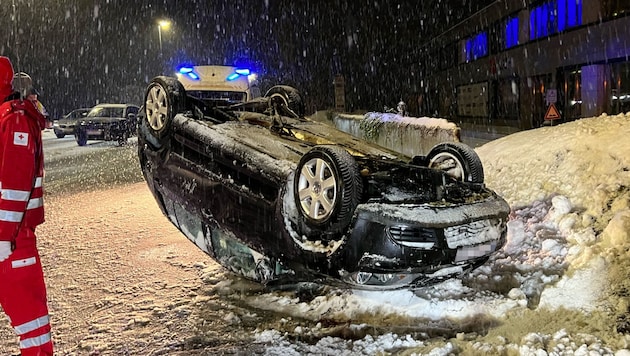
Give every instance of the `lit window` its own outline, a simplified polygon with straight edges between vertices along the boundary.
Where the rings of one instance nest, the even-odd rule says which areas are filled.
[[[530,14],[530,39],[533,40],[539,38],[548,36],[582,24],[582,0],[552,0],[544,3],[531,9]]]
[[[505,31],[506,44],[506,48],[510,48],[515,46],[519,44],[518,38],[519,28],[519,22],[518,17],[513,17],[507,21]]]
[[[469,62],[488,55],[488,37],[485,31],[477,34],[473,37],[466,40],[465,47],[466,61]]]

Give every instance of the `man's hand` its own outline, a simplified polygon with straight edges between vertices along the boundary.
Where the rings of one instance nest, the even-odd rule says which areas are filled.
[[[0,262],[1,262],[5,260],[11,255],[13,251],[12,250],[11,242],[9,241],[0,241]]]

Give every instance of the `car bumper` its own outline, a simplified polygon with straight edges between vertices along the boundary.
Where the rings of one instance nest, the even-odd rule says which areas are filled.
[[[75,128],[73,127],[65,127],[53,126],[53,129],[55,133],[62,133],[66,135],[73,135],[74,133]]]
[[[93,139],[109,141],[118,139],[124,135],[124,133],[128,131],[125,127],[121,127],[118,125],[100,125],[95,124],[91,125],[82,125],[77,127],[76,131],[85,133],[88,139]]]
[[[357,210],[357,219],[350,235],[345,243],[346,247],[337,251],[332,258],[340,261],[341,268],[338,273],[343,281],[356,287],[371,289],[393,289],[427,285],[460,275],[485,262],[489,256],[505,244],[507,230],[506,225],[510,208],[502,198],[492,195],[486,199],[476,203],[450,206],[420,205],[411,205],[395,208],[386,204],[368,204],[360,205]]]

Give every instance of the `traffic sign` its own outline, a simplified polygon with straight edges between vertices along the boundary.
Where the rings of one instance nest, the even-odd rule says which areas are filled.
[[[547,105],[552,104],[557,102],[557,90],[555,89],[547,89],[546,92],[545,98]]]
[[[547,120],[554,120],[559,119],[561,118],[560,114],[555,105],[555,104],[552,103],[548,108],[548,109],[546,112],[544,119]]]

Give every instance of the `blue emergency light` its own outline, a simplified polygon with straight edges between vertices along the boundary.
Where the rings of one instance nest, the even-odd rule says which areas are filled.
[[[235,80],[236,79],[241,76],[248,76],[252,73],[251,72],[249,69],[243,68],[237,68],[234,73],[230,74],[226,79],[229,81]]]
[[[192,67],[182,67],[179,69],[179,73],[188,77],[193,80],[198,80],[201,78],[194,72],[194,68]]]

